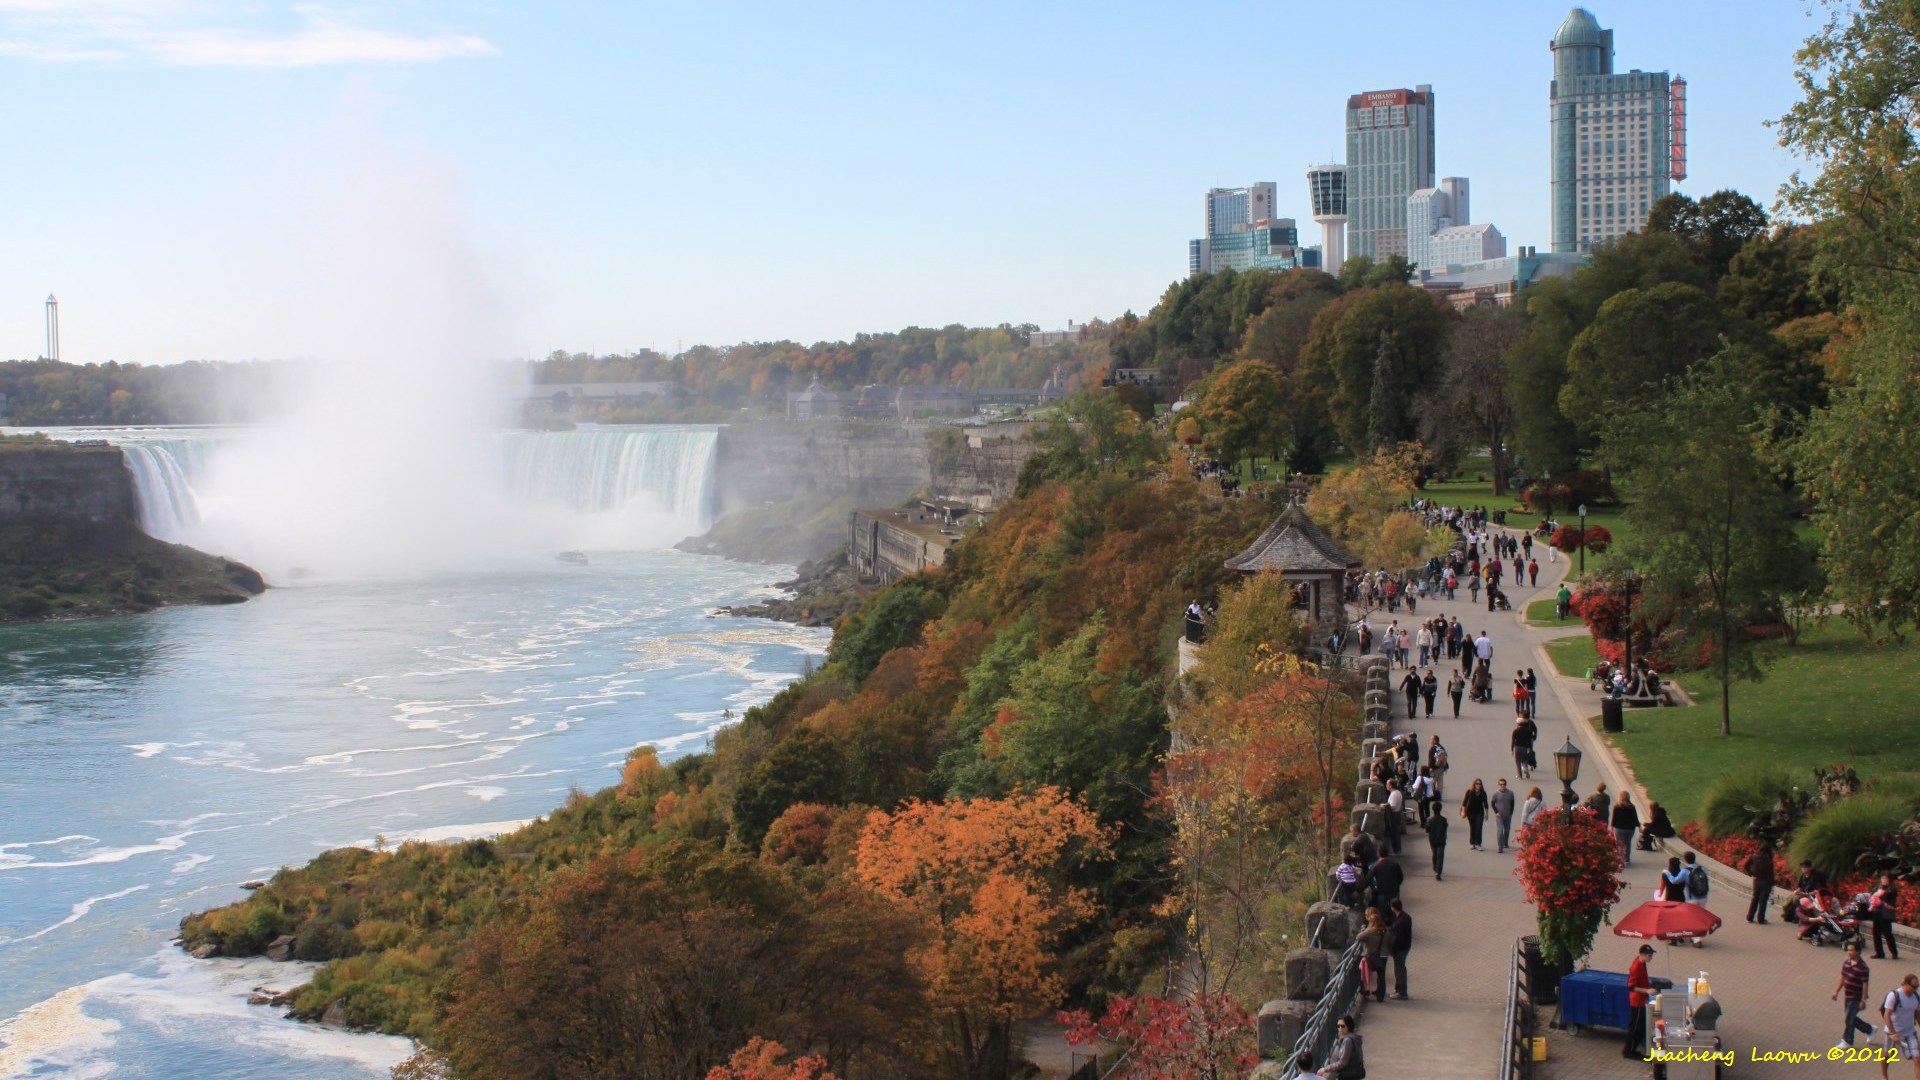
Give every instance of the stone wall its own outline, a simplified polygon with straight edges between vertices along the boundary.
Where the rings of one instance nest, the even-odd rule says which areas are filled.
[[[931,478],[926,427],[886,423],[832,420],[810,421],[756,420],[722,427],[716,445],[715,508],[719,515],[754,506],[812,495],[848,496],[865,505],[892,506],[928,486]]]
[[[132,479],[119,448],[108,446],[15,447],[0,447],[0,525],[15,542],[60,546],[90,551],[119,551],[129,546],[138,530],[138,506]]]

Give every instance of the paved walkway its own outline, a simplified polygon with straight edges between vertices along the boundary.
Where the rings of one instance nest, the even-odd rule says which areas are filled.
[[[1435,881],[1424,835],[1407,836],[1403,896],[1415,923],[1415,945],[1410,957],[1410,1001],[1372,1004],[1360,1022],[1372,1063],[1409,1062],[1391,1075],[1482,1080],[1497,1074],[1512,942],[1535,929],[1534,913],[1512,873],[1514,856],[1493,851],[1493,822],[1488,821],[1485,851],[1470,851],[1458,801],[1472,780],[1480,777],[1490,792],[1503,777],[1523,804],[1528,787],[1539,786],[1551,806],[1558,804],[1551,752],[1571,736],[1584,755],[1577,793],[1584,799],[1602,779],[1614,795],[1628,779],[1585,718],[1599,713],[1598,697],[1582,679],[1557,677],[1540,644],[1581,630],[1529,628],[1523,621],[1527,602],[1553,595],[1568,565],[1544,563],[1539,587],[1507,587],[1515,611],[1490,614],[1461,590],[1459,600],[1423,603],[1416,618],[1458,614],[1470,638],[1485,628],[1494,642],[1494,702],[1481,705],[1466,701],[1456,721],[1443,694],[1432,720],[1395,718],[1395,731],[1418,731],[1423,745],[1437,732],[1450,752],[1445,801],[1451,820],[1444,881]],[[1878,1076],[1872,1064],[1829,1064],[1823,1056],[1840,1034],[1840,1006],[1830,1002],[1841,954],[1795,941],[1793,926],[1745,924],[1746,893],[1717,878],[1708,906],[1728,922],[1701,948],[1672,948],[1671,975],[1678,981],[1704,968],[1725,1011],[1721,1029],[1725,1046],[1738,1051],[1734,1077]],[[1621,1034],[1593,1030],[1578,1036],[1547,1030],[1549,1060],[1534,1073],[1545,1080],[1648,1076],[1651,1069],[1620,1057]],[[1530,666],[1540,675],[1538,768],[1528,782],[1516,778],[1509,750],[1512,672]],[[1665,857],[1636,851],[1619,915],[1652,898]],[[1614,936],[1603,926],[1588,962],[1601,970],[1625,971],[1639,942]],[[1920,955],[1900,961],[1874,962],[1869,1000],[1875,1001],[1907,971],[1920,971]],[[1819,1063],[1753,1061],[1755,1050],[1821,1052]],[[1629,710],[1628,724],[1659,723],[1661,710]],[[1712,776],[1712,745],[1702,745],[1701,776]],[[1665,975],[1669,959],[1663,949],[1652,970]],[[1636,802],[1645,809],[1645,794],[1634,788]]]

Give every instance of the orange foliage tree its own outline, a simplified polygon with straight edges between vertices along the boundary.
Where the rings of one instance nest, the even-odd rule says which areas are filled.
[[[708,1071],[705,1080],[837,1080],[834,1074],[826,1070],[826,1062],[817,1055],[802,1056],[783,1064],[778,1060],[787,1054],[787,1049],[778,1042],[755,1036],[742,1048],[734,1052],[726,1066],[717,1066]]]
[[[938,1051],[947,1075],[973,1080],[1008,1076],[1013,1062],[1012,1023],[1058,1002],[1065,991],[1053,951],[1063,934],[1092,915],[1096,905],[1087,891],[1067,884],[1070,871],[1107,853],[1109,839],[1087,808],[1051,787],[1030,794],[946,803],[909,802],[893,813],[876,812],[869,818],[856,848],[855,875],[862,884],[923,922],[927,935],[907,957],[927,984],[945,1036]]]
[[[1239,696],[1215,695],[1181,710],[1161,779],[1162,798],[1175,826],[1171,850],[1181,887],[1167,899],[1163,912],[1182,919],[1204,991],[1211,986],[1234,987],[1263,946],[1274,898],[1304,880],[1317,880],[1331,847],[1333,818],[1340,812],[1339,764],[1354,753],[1359,720],[1351,695],[1289,655],[1265,652],[1249,660],[1259,683]]]

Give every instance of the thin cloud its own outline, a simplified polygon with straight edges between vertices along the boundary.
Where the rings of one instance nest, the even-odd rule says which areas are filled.
[[[465,34],[424,34],[358,25],[315,6],[299,5],[270,12],[284,23],[290,15],[298,24],[289,30],[236,26],[220,21],[206,5],[180,2],[132,3],[109,0],[0,0],[0,56],[50,63],[112,62],[144,59],[164,65],[269,69],[354,64],[402,64],[494,55],[499,50],[484,38]]]

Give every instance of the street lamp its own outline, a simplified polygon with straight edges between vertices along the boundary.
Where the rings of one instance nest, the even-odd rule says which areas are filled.
[[[1561,748],[1553,752],[1555,771],[1563,785],[1563,812],[1566,822],[1571,823],[1573,809],[1577,801],[1573,783],[1578,778],[1582,754],[1569,737]]]
[[[1586,525],[1587,509],[1584,502],[1577,507],[1577,513],[1580,520],[1580,535],[1579,576],[1584,577],[1584,553],[1586,549]]]
[[[1624,659],[1627,677],[1630,681],[1634,678],[1633,656],[1632,650],[1633,644],[1632,637],[1634,630],[1633,601],[1634,588],[1637,583],[1637,575],[1632,566],[1625,566],[1623,581],[1626,595],[1626,607],[1625,650]]]

